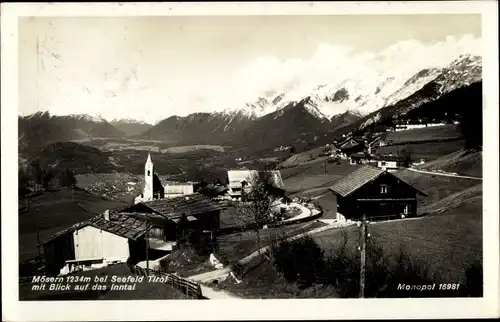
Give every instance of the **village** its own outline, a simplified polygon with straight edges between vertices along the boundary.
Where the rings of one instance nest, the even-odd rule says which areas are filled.
[[[377,150],[388,145],[383,132],[367,137],[357,137],[349,135],[324,146],[320,155],[330,167],[341,169],[343,174],[333,184],[326,186],[322,194],[312,197],[306,194],[298,195],[286,187],[280,170],[254,170],[243,168],[227,170],[227,182],[179,182],[165,181],[155,170],[155,164],[150,152],[145,158],[142,190],[128,206],[116,209],[110,209],[57,232],[42,242],[39,248],[43,262],[43,271],[52,276],[67,276],[100,270],[119,265],[127,265],[131,273],[147,276],[160,276],[171,287],[182,289],[194,298],[228,297],[224,291],[214,291],[214,286],[229,279],[236,285],[242,282],[238,268],[265,253],[274,237],[286,231],[288,240],[333,230],[340,230],[369,223],[416,219],[420,213],[418,207],[427,196],[426,192],[410,184],[400,172],[426,163],[424,159],[414,161],[411,154],[404,150],[396,155],[376,153]],[[231,247],[232,240],[257,231],[257,242],[243,258],[230,257],[223,247]],[[184,252],[186,242],[195,250],[198,265],[194,265],[189,258],[184,261],[188,267],[166,265],[179,253]],[[326,214],[319,200],[329,198],[334,208]],[[228,220],[234,224],[227,225]]]

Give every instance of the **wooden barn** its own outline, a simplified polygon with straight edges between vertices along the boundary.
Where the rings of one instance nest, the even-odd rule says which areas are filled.
[[[365,145],[362,139],[353,137],[348,137],[343,141],[339,144],[338,148],[344,153],[347,155],[350,155],[355,153],[362,152],[365,150]]]
[[[372,221],[415,216],[417,213],[417,195],[426,196],[426,194],[407,183],[395,174],[370,166],[363,166],[334,184],[330,189],[336,197],[338,218],[347,219],[359,219],[365,214],[367,219]]]
[[[59,232],[43,243],[44,261],[49,273],[57,276],[63,268],[68,265],[84,266],[89,267],[109,264],[115,262],[126,262],[128,258],[136,256],[145,250],[145,244],[144,235],[149,227],[146,222],[123,214],[106,212],[105,214],[94,217],[86,221],[81,222]]]

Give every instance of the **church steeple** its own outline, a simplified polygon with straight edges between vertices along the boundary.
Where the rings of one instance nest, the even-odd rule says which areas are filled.
[[[150,151],[148,151],[148,155],[147,160],[145,164],[145,184],[143,193],[144,197],[144,200],[147,201],[153,200],[153,196],[154,192],[153,185],[154,169],[154,165],[151,158]]]

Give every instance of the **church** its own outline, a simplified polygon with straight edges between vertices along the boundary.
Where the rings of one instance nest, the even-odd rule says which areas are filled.
[[[142,202],[146,202],[159,199],[170,198],[193,194],[195,189],[195,184],[190,182],[186,183],[167,183],[163,185],[157,173],[154,172],[154,165],[149,152],[144,169],[144,188],[142,193],[134,199],[134,203],[137,204]]]

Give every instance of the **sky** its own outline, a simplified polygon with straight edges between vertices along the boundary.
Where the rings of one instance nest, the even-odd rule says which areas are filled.
[[[230,16],[82,17],[53,18],[47,17],[23,18],[19,25],[19,114],[24,115],[46,110],[55,115],[81,114],[100,115],[106,119],[132,118],[154,123],[172,115],[184,116],[196,112],[208,112],[239,108],[263,95],[278,92],[299,86],[335,81],[335,75],[349,76],[352,67],[383,59],[382,68],[390,68],[394,61],[400,64],[417,60],[439,63],[458,51],[468,52],[473,48],[477,49],[481,33],[481,15],[429,15]]]

